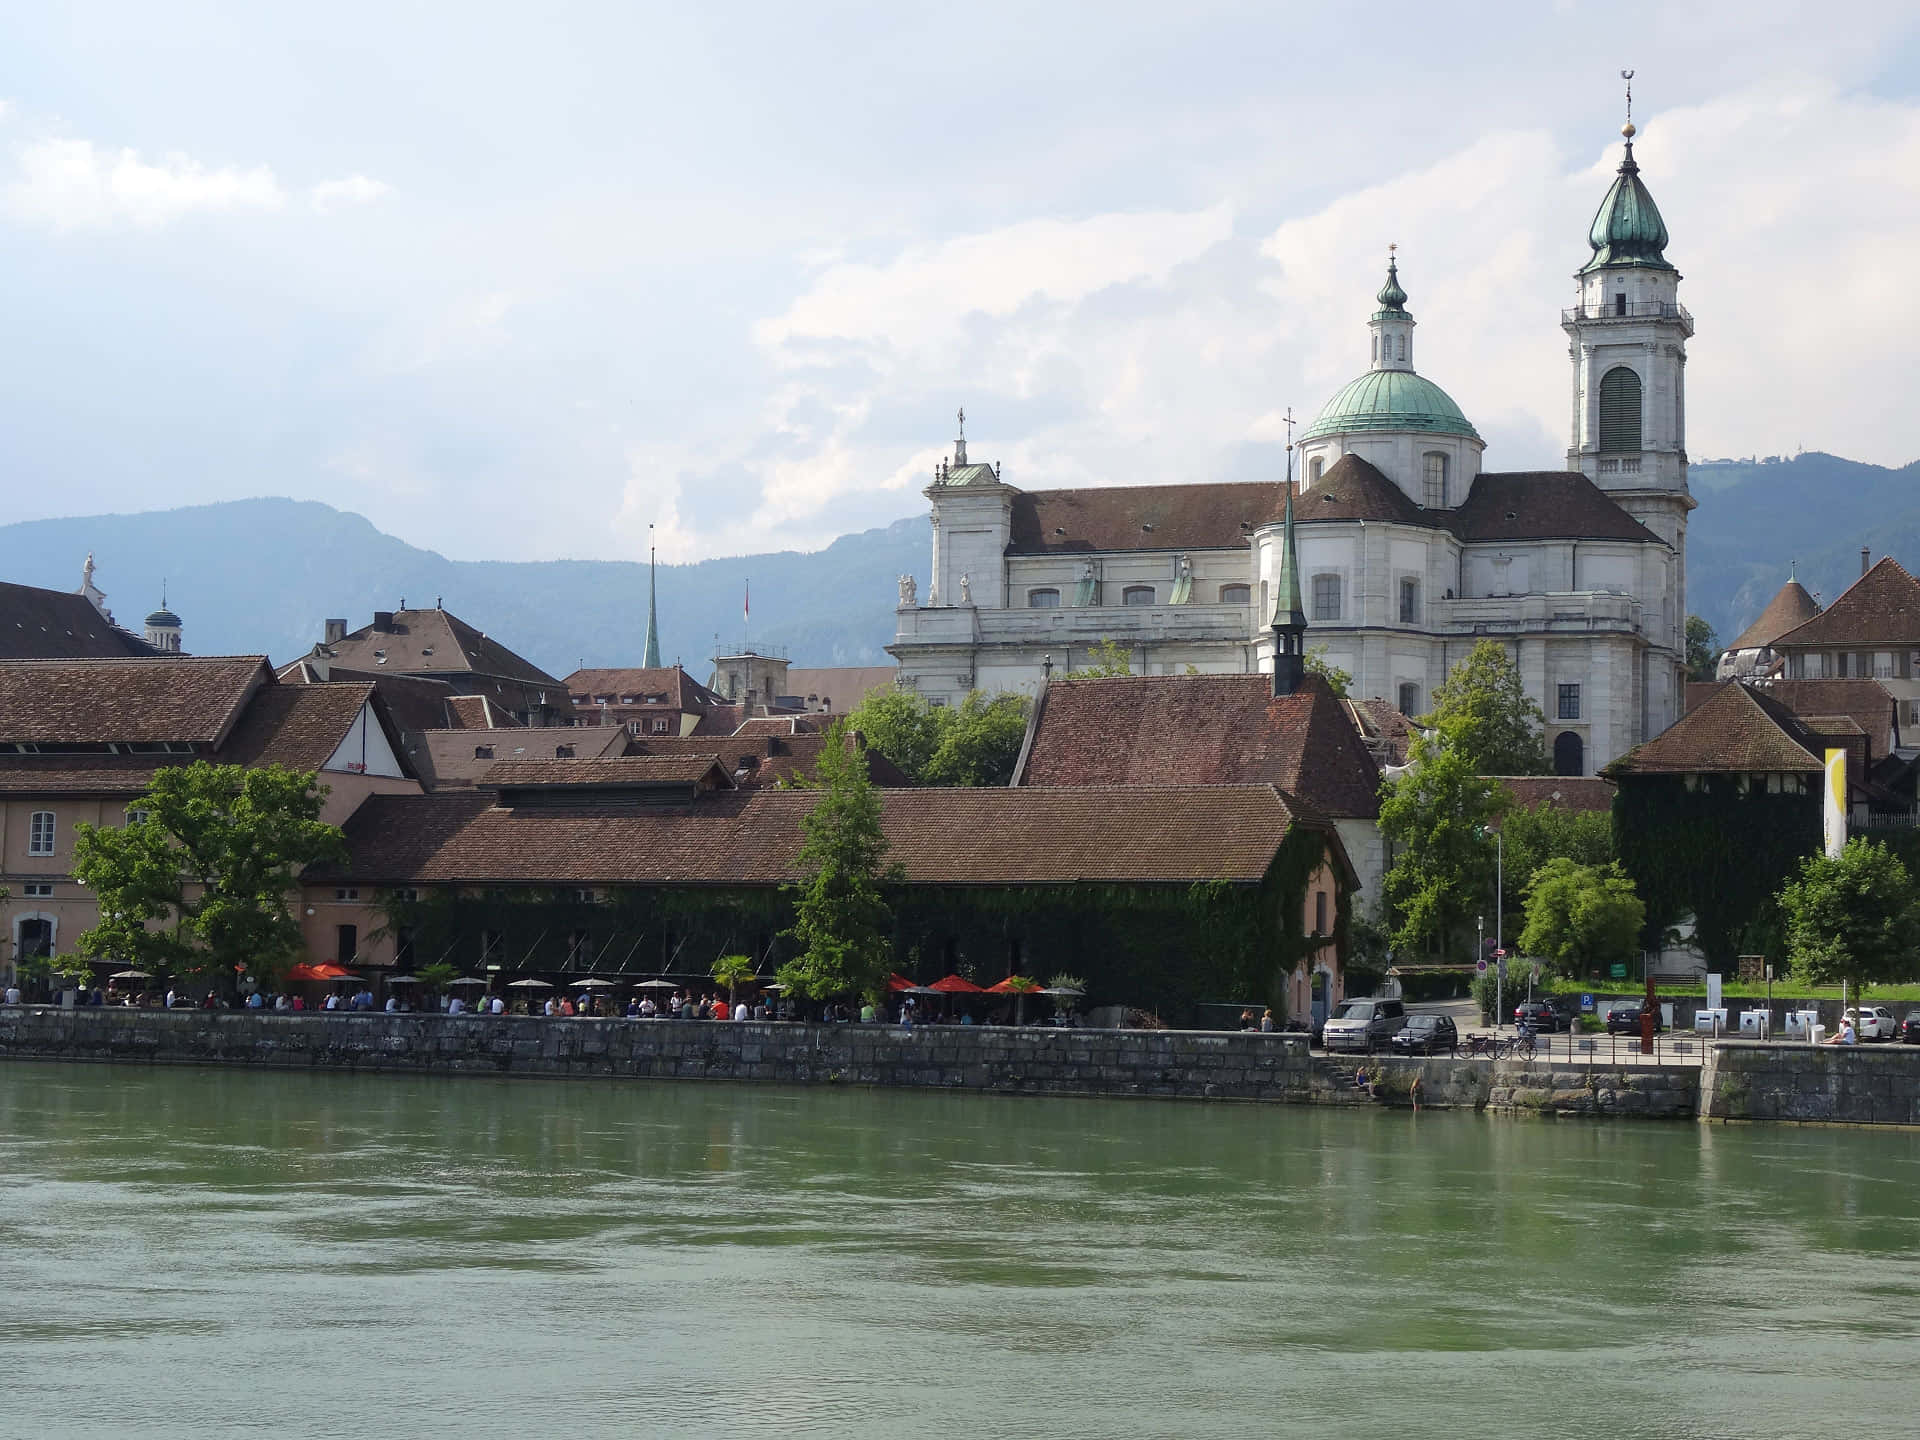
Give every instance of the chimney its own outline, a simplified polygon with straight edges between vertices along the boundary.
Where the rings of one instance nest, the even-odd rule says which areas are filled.
[[[330,618],[324,621],[325,629],[325,644],[330,646],[342,642],[347,632],[347,621],[343,618]]]
[[[391,633],[395,612],[375,611],[373,615],[373,630],[380,633]]]
[[[1865,577],[1870,567],[1870,550],[1868,546],[1863,546],[1860,553],[1861,557],[1861,575]]]

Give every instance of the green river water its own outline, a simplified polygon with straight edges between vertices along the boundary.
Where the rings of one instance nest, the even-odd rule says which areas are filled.
[[[1515,1120],[1446,1113],[1024,1099],[895,1092],[159,1070],[0,1064],[0,1435],[118,1437],[868,1436],[1686,1436],[1920,1435],[1920,1133]]]

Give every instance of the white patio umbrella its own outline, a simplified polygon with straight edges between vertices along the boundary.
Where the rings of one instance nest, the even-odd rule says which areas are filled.
[[[447,987],[467,987],[476,986],[485,987],[489,982],[483,978],[464,976],[447,981]]]
[[[554,987],[548,982],[535,978],[528,978],[508,983],[507,988],[538,989],[550,989]]]
[[[581,989],[608,989],[615,988],[612,982],[602,979],[590,977],[586,979],[571,982],[570,988]]]
[[[137,969],[130,969],[112,974],[108,978],[115,981],[141,979],[141,980],[153,978],[151,974]]]
[[[676,990],[680,988],[677,984],[661,979],[652,979],[640,983],[634,988],[653,990]]]

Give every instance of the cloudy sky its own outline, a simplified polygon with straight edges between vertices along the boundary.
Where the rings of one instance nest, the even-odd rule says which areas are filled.
[[[1618,151],[1621,67],[1634,66],[1639,160],[1666,217],[1699,331],[1691,349],[1690,442],[1694,458],[1819,448],[1890,465],[1920,458],[1920,411],[1908,394],[1920,313],[1920,11],[1908,3],[1247,3],[670,5],[82,4],[10,8],[0,19],[0,467],[9,520],[286,493],[360,511],[389,532],[460,558],[643,557],[652,521],[670,559],[817,544],[910,513],[964,402],[972,451],[1027,487],[1273,476],[1285,407],[1307,416],[1366,362],[1365,320],[1388,242],[1399,243],[1422,371],[1447,387],[1487,437],[1495,469],[1560,464],[1568,409],[1565,343],[1556,321]]]

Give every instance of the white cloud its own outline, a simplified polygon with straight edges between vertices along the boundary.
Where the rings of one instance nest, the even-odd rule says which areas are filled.
[[[357,173],[340,179],[321,182],[311,187],[309,193],[311,207],[317,213],[325,215],[344,208],[369,204],[390,192],[391,187],[385,183]]]
[[[131,149],[108,150],[83,139],[46,138],[15,146],[16,175],[4,190],[5,208],[17,218],[47,224],[62,230],[108,228],[122,223],[144,228],[164,226],[196,212],[272,211],[285,205],[286,195],[269,167],[210,169],[187,156],[172,153],[150,164]]]

